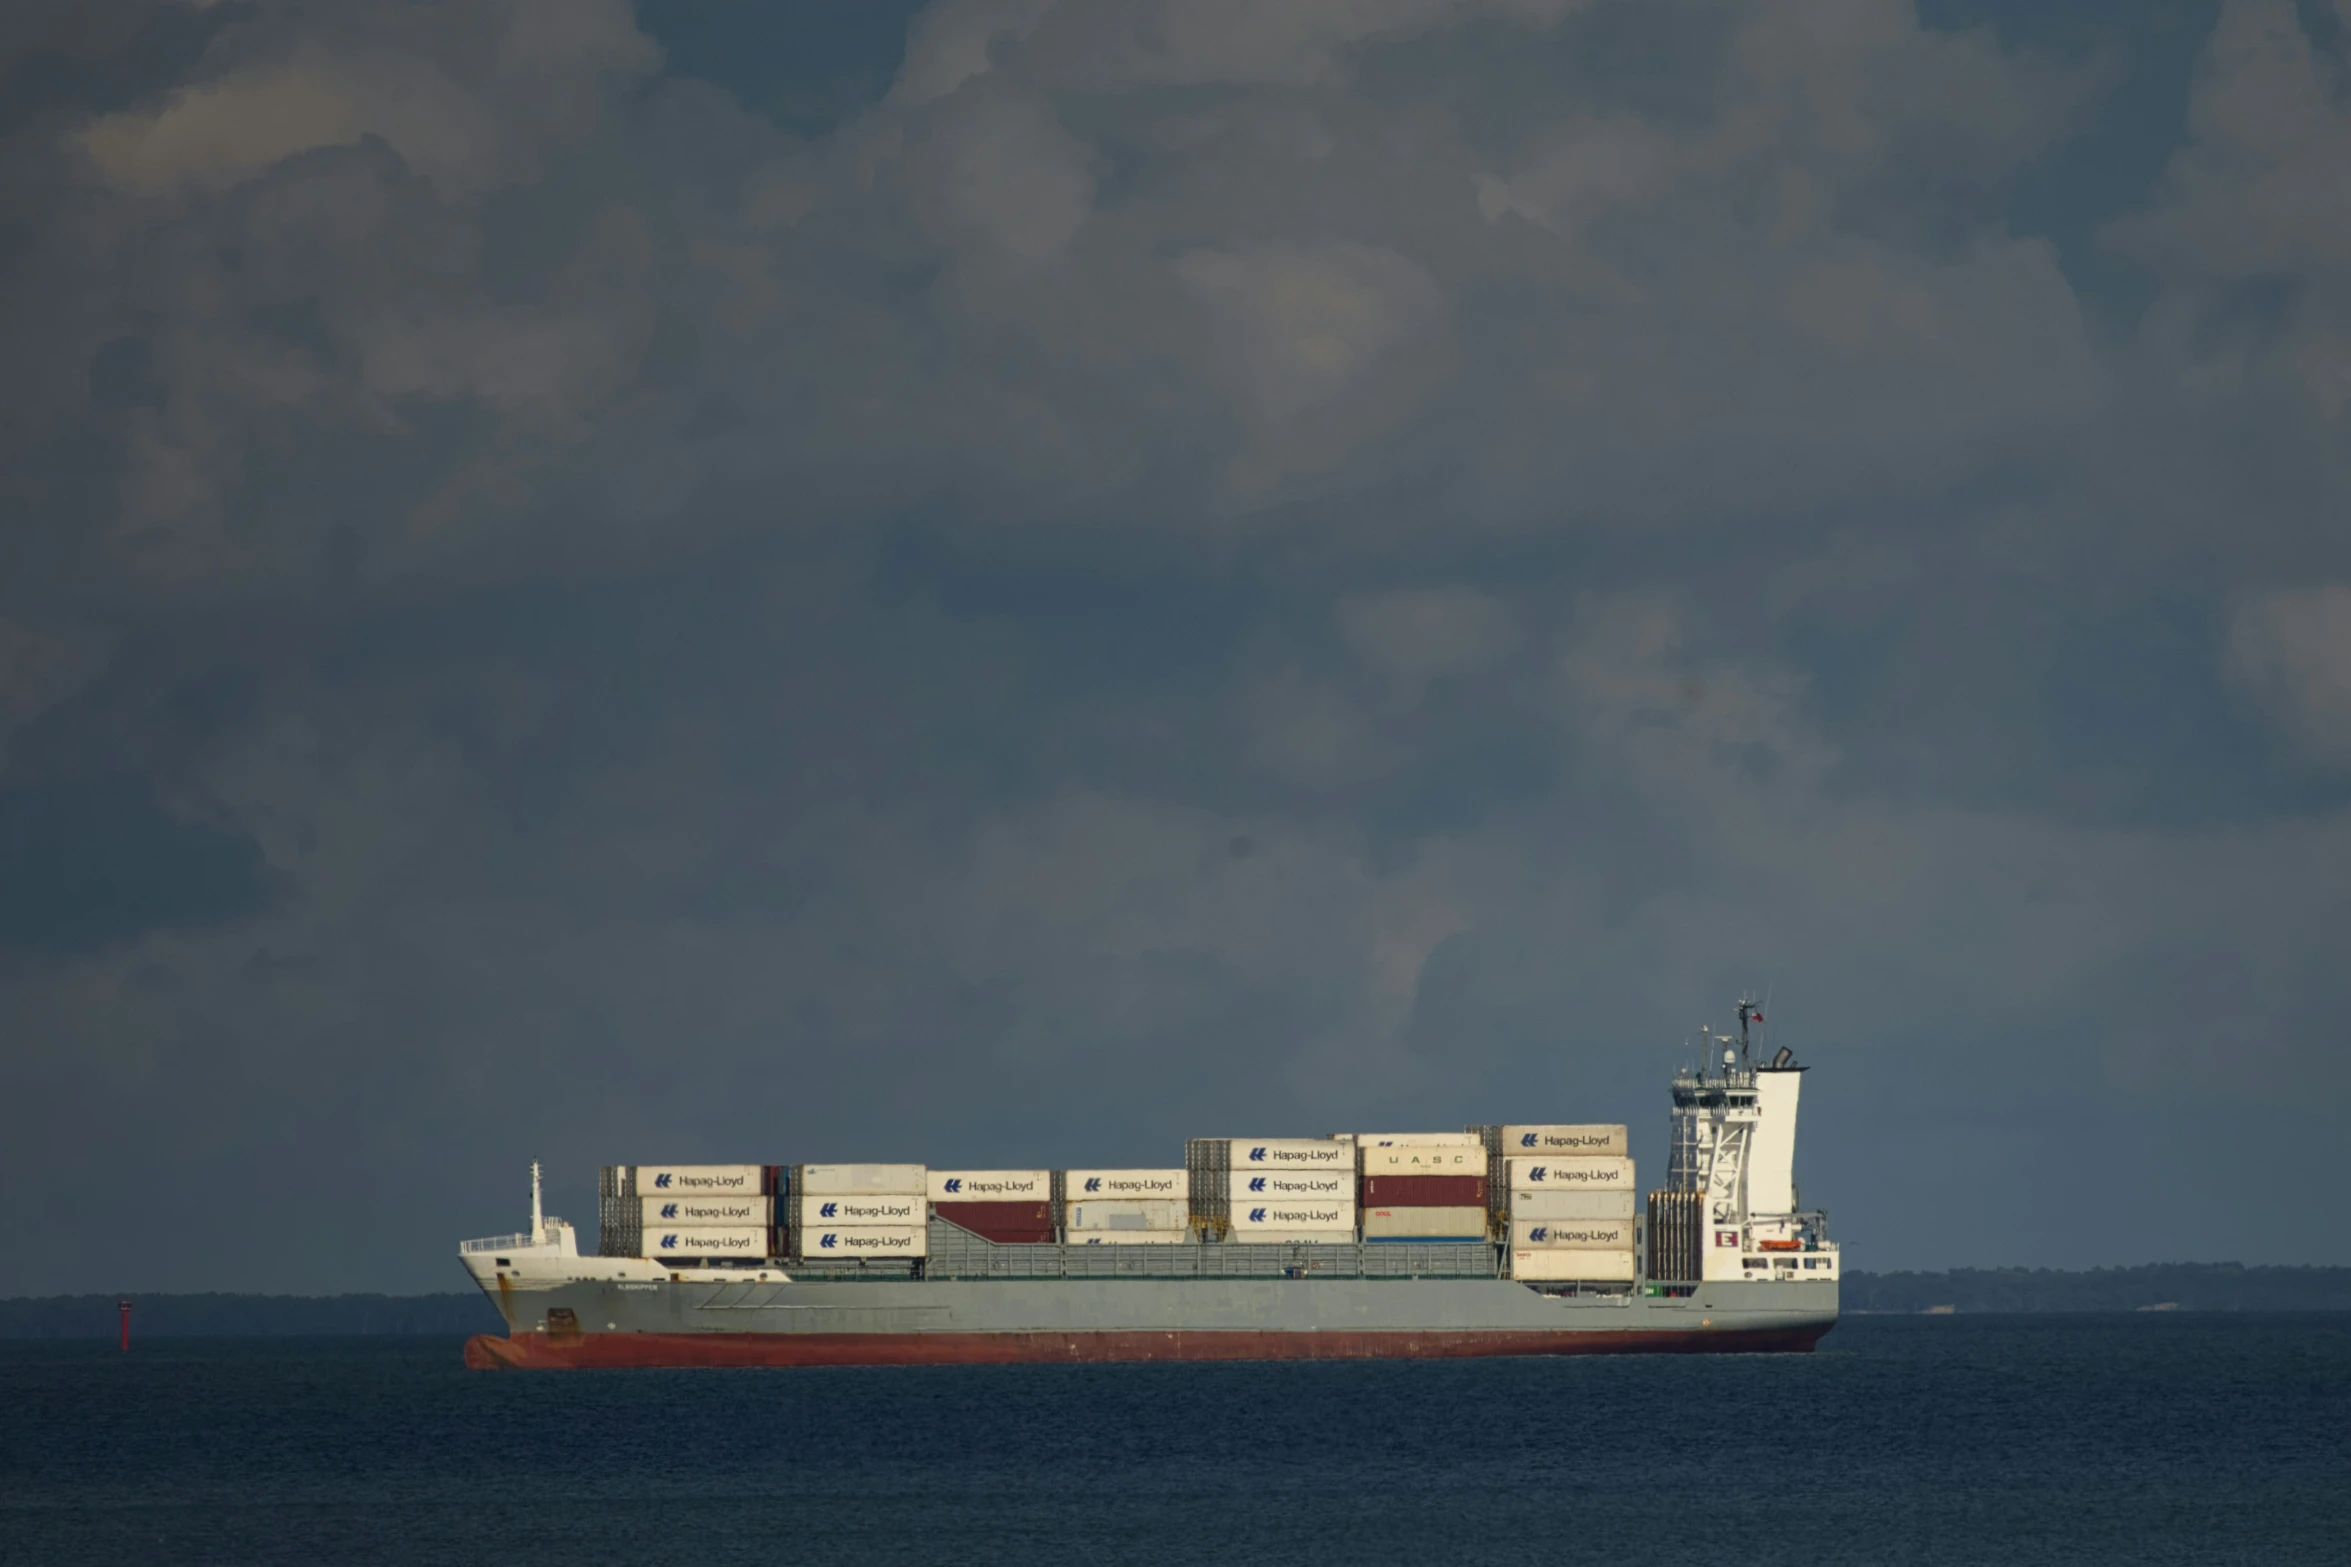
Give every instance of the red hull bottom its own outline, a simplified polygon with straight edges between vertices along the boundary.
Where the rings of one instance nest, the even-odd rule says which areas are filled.
[[[541,1332],[475,1336],[465,1345],[465,1364],[474,1369],[682,1368],[1415,1358],[1652,1353],[1810,1352],[1831,1325],[1766,1330],[1566,1332],[1282,1332],[1278,1331],[827,1334],[693,1333],[593,1333],[553,1338]]]

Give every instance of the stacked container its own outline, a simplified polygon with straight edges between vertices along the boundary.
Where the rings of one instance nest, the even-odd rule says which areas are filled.
[[[807,1261],[906,1259],[928,1256],[928,1178],[923,1165],[810,1165],[795,1166],[792,1190],[796,1197],[792,1255]]]
[[[989,1241],[1008,1244],[1051,1243],[1056,1237],[1053,1198],[1054,1179],[1051,1171],[945,1171],[933,1169],[927,1173],[929,1212]]]
[[[1489,1231],[1487,1153],[1480,1133],[1359,1134],[1357,1139],[1362,1237],[1367,1242],[1412,1241],[1484,1241]]]
[[[1488,1141],[1500,1166],[1513,1276],[1529,1280],[1631,1282],[1636,1276],[1637,1229],[1635,1167],[1627,1152],[1627,1130],[1623,1125],[1501,1126]]]
[[[1353,1244],[1358,1234],[1356,1154],[1352,1137],[1324,1138],[1258,1138],[1207,1140],[1223,1145],[1212,1152],[1222,1177],[1220,1191],[1225,1239],[1243,1243]]]
[[[641,1256],[655,1259],[760,1261],[781,1254],[775,1235],[778,1189],[786,1186],[777,1167],[757,1165],[633,1166],[627,1186],[634,1202]]]
[[[1180,1169],[1084,1169],[1061,1172],[1062,1232],[1068,1244],[1177,1244],[1188,1240],[1187,1172]]]

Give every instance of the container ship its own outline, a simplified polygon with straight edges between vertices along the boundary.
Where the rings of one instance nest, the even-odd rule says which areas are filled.
[[[465,1345],[472,1368],[705,1367],[1809,1351],[1837,1320],[1839,1257],[1822,1212],[1801,1209],[1792,1170],[1803,1068],[1784,1047],[1763,1063],[1753,1057],[1754,1005],[1739,1004],[1737,1034],[1702,1031],[1698,1063],[1673,1077],[1667,1179],[1642,1202],[1623,1124],[1478,1125],[1456,1132],[1191,1139],[1182,1168],[946,1170],[903,1164],[632,1165],[603,1169],[596,1254],[580,1254],[572,1224],[543,1214],[535,1164],[529,1230],[461,1243],[460,1259],[509,1326]]]

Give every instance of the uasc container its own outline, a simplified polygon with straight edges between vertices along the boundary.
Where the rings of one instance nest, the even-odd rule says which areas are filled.
[[[1446,1175],[1483,1177],[1487,1169],[1487,1154],[1482,1146],[1473,1144],[1435,1145],[1421,1143],[1364,1147],[1360,1169],[1365,1176],[1431,1176]]]
[[[1115,1199],[1109,1200],[1070,1201],[1066,1209],[1065,1228],[1074,1236],[1077,1232],[1100,1230],[1184,1230],[1188,1217],[1188,1205],[1182,1200],[1134,1200]]]
[[[1514,1250],[1550,1249],[1619,1250],[1630,1252],[1635,1247],[1635,1223],[1629,1219],[1561,1220],[1531,1220],[1513,1217],[1510,1227],[1510,1243]]]
[[[1357,1146],[1366,1150],[1387,1147],[1450,1147],[1476,1150],[1484,1148],[1484,1139],[1478,1132],[1434,1132],[1355,1134]]]
[[[804,1228],[852,1225],[916,1226],[927,1222],[927,1203],[920,1195],[865,1193],[800,1197],[798,1204],[799,1224]]]
[[[644,1255],[649,1258],[731,1257],[762,1259],[771,1255],[772,1231],[766,1226],[680,1226],[673,1228],[648,1225],[643,1234]]]
[[[735,1197],[651,1196],[640,1199],[642,1228],[651,1229],[659,1226],[710,1225],[767,1227],[773,1223],[774,1199],[762,1196]]]
[[[1071,1203],[1099,1199],[1183,1199],[1187,1190],[1187,1173],[1180,1169],[1117,1169],[1113,1170],[1071,1170],[1064,1173],[1065,1202]]]
[[[928,1197],[931,1202],[1049,1201],[1051,1196],[1051,1172],[1046,1170],[995,1171],[967,1171],[930,1169],[927,1175]]]
[[[1507,1160],[1509,1189],[1512,1193],[1558,1189],[1601,1190],[1635,1190],[1634,1165],[1631,1159],[1592,1157],[1513,1157]]]
[[[1343,1202],[1355,1198],[1356,1176],[1349,1170],[1266,1170],[1238,1168],[1231,1171],[1229,1187],[1231,1201],[1237,1203],[1269,1200]]]
[[[1556,1158],[1575,1157],[1626,1157],[1629,1151],[1627,1126],[1620,1124],[1509,1126],[1500,1127],[1499,1144],[1506,1156],[1543,1155]]]
[[[1487,1233],[1488,1215],[1483,1204],[1454,1207],[1365,1207],[1362,1211],[1362,1231],[1365,1239],[1412,1238],[1483,1239]]]
[[[803,1229],[798,1236],[800,1256],[810,1262],[836,1258],[907,1257],[927,1257],[927,1227],[833,1226]]]
[[[636,1194],[641,1197],[664,1196],[710,1196],[717,1195],[756,1196],[764,1194],[766,1166],[756,1165],[635,1166]]]
[[[810,1165],[798,1166],[797,1195],[899,1194],[924,1198],[927,1194],[926,1169],[920,1164]]]

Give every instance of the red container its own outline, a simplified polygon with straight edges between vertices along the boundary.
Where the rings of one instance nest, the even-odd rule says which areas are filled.
[[[1486,1179],[1481,1176],[1365,1176],[1361,1182],[1361,1203],[1367,1207],[1469,1207],[1486,1205]]]
[[[1049,1243],[1055,1239],[1050,1203],[1018,1201],[978,1201],[970,1202],[940,1202],[932,1205],[933,1214],[989,1240],[1004,1244]]]

